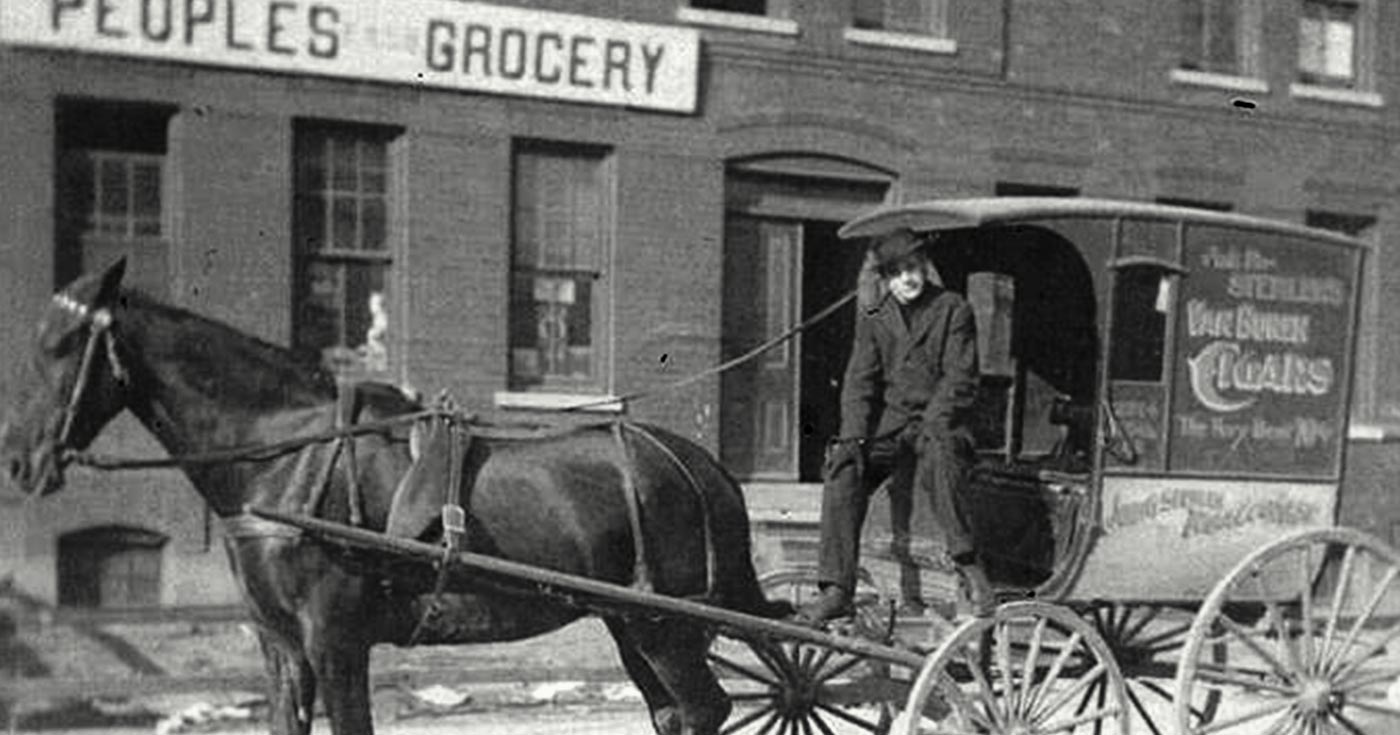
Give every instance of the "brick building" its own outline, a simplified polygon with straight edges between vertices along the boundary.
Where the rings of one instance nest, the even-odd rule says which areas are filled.
[[[133,282],[167,300],[289,347],[315,351],[348,377],[375,376],[432,393],[446,388],[474,410],[536,416],[561,406],[656,387],[737,355],[834,300],[852,284],[860,253],[834,238],[839,223],[877,203],[975,195],[1055,194],[1159,201],[1230,210],[1347,231],[1372,241],[1343,521],[1395,538],[1399,509],[1382,481],[1400,461],[1387,429],[1400,422],[1400,325],[1383,305],[1400,302],[1395,134],[1400,131],[1400,8],[1374,0],[1305,0],[1264,12],[1264,0],[1183,0],[1103,4],[1017,0],[680,0],[544,1],[492,5],[438,0],[208,1],[0,0],[0,202],[0,284],[3,343],[24,345],[53,288],[124,253]],[[215,527],[197,498],[173,473],[74,474],[67,491],[34,503],[0,494],[0,571],[37,596],[72,605],[212,604],[233,599]],[[737,371],[633,403],[627,412],[698,438],[749,484],[754,506],[818,478],[821,446],[835,424],[835,382],[845,358],[849,314]],[[157,453],[153,441],[124,417],[97,448],[127,454]],[[0,357],[0,387],[7,397],[20,362],[14,350]]]

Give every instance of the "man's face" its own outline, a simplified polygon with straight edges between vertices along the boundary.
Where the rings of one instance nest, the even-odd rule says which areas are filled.
[[[921,295],[928,282],[928,273],[927,260],[921,253],[914,253],[890,264],[885,269],[887,284],[892,296],[901,304],[910,303]]]

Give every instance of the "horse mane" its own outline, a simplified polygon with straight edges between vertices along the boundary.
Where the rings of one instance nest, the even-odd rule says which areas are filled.
[[[174,358],[181,365],[180,378],[188,383],[200,385],[208,392],[217,394],[220,398],[246,408],[272,408],[281,406],[314,405],[332,399],[336,391],[335,377],[313,354],[297,352],[241,331],[227,324],[160,301],[137,290],[123,289],[119,297],[124,319],[131,320],[146,336],[148,351]]]

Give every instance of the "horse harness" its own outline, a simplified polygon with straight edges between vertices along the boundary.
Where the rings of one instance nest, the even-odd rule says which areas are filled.
[[[438,407],[412,415],[412,422],[444,421],[450,434],[447,445],[448,476],[438,499],[442,554],[435,566],[435,580],[422,613],[405,645],[416,645],[442,611],[454,557],[465,546],[470,488],[464,487],[464,468],[474,438],[530,441],[569,434],[573,429],[535,429],[503,428],[480,422],[472,415],[462,413],[444,399]],[[642,516],[642,500],[635,474],[635,456],[627,438],[629,433],[645,439],[683,477],[683,484],[696,494],[702,514],[706,569],[705,597],[711,596],[717,588],[717,554],[710,503],[703,486],[680,457],[645,428],[623,421],[612,421],[606,425],[618,453],[622,492],[634,545],[633,586],[650,592],[655,586],[649,563]],[[336,442],[327,461],[316,463],[310,454],[304,462],[316,465],[313,489],[301,509],[303,515],[319,518],[337,464],[344,466],[347,508],[351,526],[364,527],[363,494],[359,485],[354,437],[361,433],[356,420],[360,407],[354,386],[346,386],[337,394],[336,429],[318,440]],[[304,531],[245,513],[223,519],[228,536],[234,540],[277,538],[292,540],[304,536]],[[308,467],[296,473],[299,477],[312,470]],[[407,489],[401,483],[395,497]],[[424,456],[414,460],[423,463],[431,458]]]

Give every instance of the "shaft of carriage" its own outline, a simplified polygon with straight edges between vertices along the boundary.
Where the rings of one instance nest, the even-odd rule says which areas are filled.
[[[685,599],[643,591],[625,586],[470,552],[456,551],[448,555],[450,562],[461,569],[482,572],[533,585],[540,594],[577,599],[585,608],[622,607],[636,612],[682,617],[714,625],[735,637],[768,636],[815,645],[916,670],[924,664],[925,657],[915,652],[848,636],[841,636],[793,623],[771,619]],[[389,535],[306,516],[250,506],[247,511],[253,515],[301,529],[315,536],[378,552],[435,563],[444,561],[444,548],[440,545]]]

